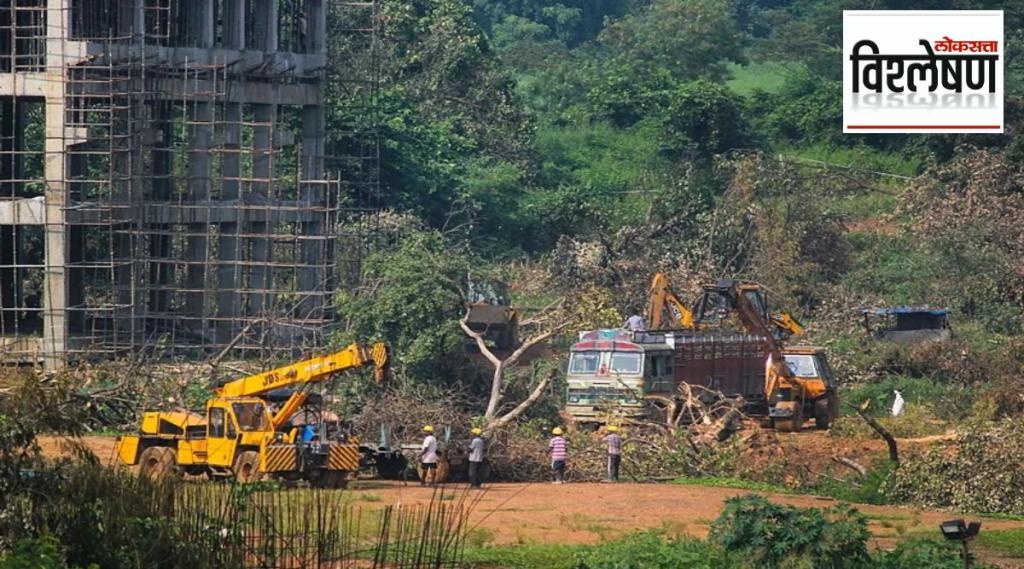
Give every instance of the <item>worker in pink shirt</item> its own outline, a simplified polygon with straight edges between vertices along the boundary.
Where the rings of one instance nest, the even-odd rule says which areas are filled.
[[[549,450],[554,478],[553,483],[558,484],[563,484],[567,458],[568,442],[563,436],[564,432],[560,427],[555,427],[552,431],[553,436],[549,442]]]

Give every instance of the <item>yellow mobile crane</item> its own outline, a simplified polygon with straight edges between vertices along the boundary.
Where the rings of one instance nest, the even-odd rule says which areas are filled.
[[[359,470],[360,449],[357,441],[330,441],[323,432],[319,441],[296,440],[297,429],[288,429],[289,421],[308,399],[313,384],[327,380],[335,373],[373,365],[377,382],[384,382],[389,359],[387,346],[379,342],[370,347],[354,343],[335,353],[309,359],[232,381],[214,389],[215,396],[206,402],[205,415],[186,411],[144,413],[139,433],[120,437],[117,443],[117,455],[125,465],[139,465],[141,474],[156,476],[169,473],[205,474],[215,478],[233,477],[242,482],[254,481],[265,475],[290,481],[305,480],[318,487],[345,487],[350,474]],[[284,403],[273,412],[267,394],[282,389],[293,390]]]

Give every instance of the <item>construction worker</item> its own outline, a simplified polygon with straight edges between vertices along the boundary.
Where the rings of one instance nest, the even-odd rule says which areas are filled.
[[[631,331],[645,331],[648,326],[644,317],[634,312],[626,321],[623,326],[624,329]]]
[[[436,479],[438,458],[437,449],[437,438],[433,435],[434,429],[432,425],[426,425],[422,428],[425,435],[421,448],[420,459],[423,475],[420,482],[421,486],[429,484],[433,485]]]
[[[564,484],[564,474],[567,460],[568,442],[563,436],[564,432],[560,427],[555,427],[552,431],[553,436],[549,442],[549,450],[553,474],[553,484]]]
[[[478,428],[471,429],[473,437],[469,445],[469,451],[468,460],[469,466],[468,475],[471,488],[481,488],[483,480],[483,463],[485,459],[485,442],[482,436],[482,429]]]
[[[621,437],[618,433],[619,427],[612,425],[606,428],[608,433],[603,440],[607,445],[607,482],[617,482],[619,478],[619,472],[621,461],[621,453],[622,441]]]

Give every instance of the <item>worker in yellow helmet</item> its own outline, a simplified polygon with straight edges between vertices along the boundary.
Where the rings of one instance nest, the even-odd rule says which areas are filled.
[[[473,437],[469,445],[468,464],[468,475],[471,488],[481,488],[485,474],[485,470],[483,466],[486,453],[486,444],[482,436],[483,432],[481,428],[472,428],[471,431]]]
[[[421,470],[423,474],[420,481],[421,486],[428,484],[432,486],[436,482],[438,457],[437,448],[437,440],[433,433],[434,429],[432,425],[425,425],[422,430],[426,434],[421,447],[420,458]]]
[[[619,472],[621,461],[622,438],[618,433],[620,428],[614,425],[611,425],[606,428],[607,434],[603,440],[607,445],[607,482],[617,482],[619,478]]]
[[[563,484],[568,452],[568,441],[563,437],[564,431],[559,427],[555,427],[552,431],[553,436],[549,442],[549,450],[554,484]]]

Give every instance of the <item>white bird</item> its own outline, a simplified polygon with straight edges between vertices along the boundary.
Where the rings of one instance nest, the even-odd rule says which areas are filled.
[[[894,390],[895,398],[892,407],[891,413],[893,417],[901,416],[904,412],[905,406],[905,401],[902,395],[898,390]]]

